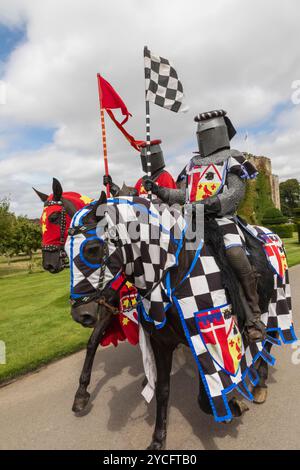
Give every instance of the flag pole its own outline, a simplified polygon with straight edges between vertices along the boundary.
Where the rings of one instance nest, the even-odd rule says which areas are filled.
[[[148,178],[151,178],[151,173],[152,175],[151,168],[151,152],[150,148],[151,144],[150,131],[150,104],[148,99],[147,101],[147,90],[146,79],[151,77],[146,77],[146,68],[144,68],[145,70],[145,93],[146,115],[146,156],[147,170],[147,174]],[[148,193],[150,200],[152,199],[152,193],[150,190]],[[144,57],[147,50],[149,49],[145,45],[144,50]]]
[[[108,176],[109,174],[108,164],[107,149],[106,130],[105,123],[104,110],[102,106],[102,92],[100,82],[100,74],[97,74],[98,86],[99,97],[100,105],[100,117],[101,121],[102,137],[103,153],[104,159],[104,163],[105,175]],[[108,183],[106,186],[106,194],[109,199],[110,196],[110,186]]]

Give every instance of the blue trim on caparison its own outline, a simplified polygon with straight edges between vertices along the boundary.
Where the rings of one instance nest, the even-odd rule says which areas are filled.
[[[276,361],[275,357],[268,352],[264,347],[261,352],[261,356],[264,360],[266,362],[271,366],[274,366],[276,362]]]
[[[259,384],[259,376],[258,372],[255,368],[254,366],[250,366],[248,370],[248,377],[251,383],[254,387]]]
[[[199,258],[199,262],[201,262],[200,257],[201,252],[204,244],[203,240],[201,240],[197,249],[193,260],[188,270],[180,282],[176,287],[172,289],[172,292],[176,289],[189,277],[193,270]]]
[[[194,358],[198,367],[199,372],[206,392],[213,412],[214,417],[217,422],[221,422],[233,419],[232,418],[232,413],[229,406],[227,398],[222,392],[222,396],[225,408],[227,412],[227,415],[220,417],[218,416],[209,388],[205,375],[193,345],[184,317],[181,307],[177,298],[173,295],[173,302],[179,314],[182,326],[187,340]]]
[[[159,323],[160,324],[155,324],[155,321],[148,315],[144,306],[142,302],[141,301],[137,306],[137,308],[139,315],[142,314],[145,320],[150,323],[154,324],[155,328],[158,330],[164,327],[168,318],[165,317],[164,321]],[[168,303],[167,307],[168,308],[163,310],[165,311],[171,306]],[[139,301],[140,301],[140,294],[138,297]]]
[[[70,260],[71,258],[70,267],[70,290],[71,298],[74,292],[74,276],[73,263],[73,259],[74,241],[74,236],[71,236],[70,243]]]
[[[273,345],[279,345],[277,346],[281,345],[281,342],[279,338],[276,338],[269,335],[266,336],[266,341],[272,344]],[[269,329],[268,331],[270,331]]]
[[[286,344],[291,344],[298,340],[298,339],[295,333],[294,327],[293,325],[286,331],[290,331],[292,339],[290,340],[286,340],[285,336],[284,338],[284,333],[281,328],[277,327],[278,328],[267,328],[266,332],[270,332],[274,331],[278,332],[280,336],[283,343]]]

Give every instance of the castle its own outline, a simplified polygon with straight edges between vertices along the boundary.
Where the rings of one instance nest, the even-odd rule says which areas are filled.
[[[262,171],[268,178],[270,183],[271,192],[271,196],[274,204],[276,208],[280,209],[281,207],[280,202],[279,179],[278,175],[274,175],[272,172],[272,166],[271,159],[267,157],[261,156],[257,156],[250,154],[246,154],[250,161],[254,164],[258,171]]]

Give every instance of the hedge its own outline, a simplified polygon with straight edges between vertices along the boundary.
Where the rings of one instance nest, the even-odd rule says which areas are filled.
[[[265,225],[280,225],[285,224],[288,220],[288,218],[282,214],[280,210],[277,208],[268,208],[265,212],[263,217],[262,220],[262,224]]]
[[[300,219],[300,208],[298,207],[299,208],[294,208],[293,210],[293,214],[295,218]]]
[[[262,224],[265,225],[285,225],[288,220],[288,218],[284,216],[282,216],[275,219],[267,217],[264,217],[262,220]]]
[[[268,224],[267,227],[270,230],[278,235],[282,238],[293,238],[293,224],[281,224],[272,225]]]
[[[293,232],[298,232],[298,227],[299,223],[291,223],[291,224],[293,227]]]

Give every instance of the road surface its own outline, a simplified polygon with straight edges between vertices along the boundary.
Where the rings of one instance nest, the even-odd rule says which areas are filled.
[[[75,416],[71,410],[73,398],[84,357],[84,352],[80,352],[50,365],[33,374],[24,377],[0,389],[0,449],[145,449],[150,442],[154,424],[155,410],[154,401],[148,406],[140,394],[143,374],[139,349],[123,343],[122,346],[99,349],[96,357],[92,382],[90,386],[91,404],[86,412],[81,416]],[[168,449],[216,450],[221,449],[300,449],[300,342],[297,350],[290,345],[274,347],[273,351],[278,359],[275,367],[271,368],[268,401],[262,405],[249,404],[250,410],[242,417],[227,425],[215,423],[213,419],[202,413],[197,406],[197,380],[193,375],[193,363],[176,374],[172,377],[167,445]],[[291,269],[291,275],[296,331],[299,337],[300,315],[300,265]]]

